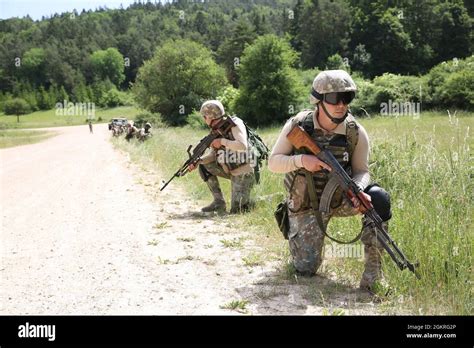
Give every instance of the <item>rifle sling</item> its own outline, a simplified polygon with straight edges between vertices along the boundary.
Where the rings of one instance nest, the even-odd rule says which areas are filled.
[[[317,222],[320,229],[324,234],[328,238],[333,241],[340,244],[350,244],[354,243],[360,239],[363,232],[363,228],[361,231],[355,238],[349,241],[341,241],[337,239],[332,237],[327,233],[326,229],[322,220],[322,215],[318,208],[318,204],[317,195],[313,179],[311,172],[305,170],[304,173],[306,177],[308,188],[310,198],[311,206],[316,217]]]

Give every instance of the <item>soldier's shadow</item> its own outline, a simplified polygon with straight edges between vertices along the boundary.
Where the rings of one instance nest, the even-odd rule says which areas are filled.
[[[173,220],[191,220],[195,221],[204,220],[204,219],[225,221],[231,214],[225,213],[218,213],[214,212],[206,213],[200,211],[196,209],[197,210],[189,210],[177,213],[172,213],[168,214],[168,219]]]
[[[264,272],[261,278],[248,285],[243,286],[236,289],[243,299],[248,300],[252,307],[252,312],[259,314],[286,315],[321,314],[330,315],[347,314],[347,311],[354,310],[372,303],[374,299],[370,294],[355,287],[320,274],[310,277],[301,277],[282,269],[269,272]]]

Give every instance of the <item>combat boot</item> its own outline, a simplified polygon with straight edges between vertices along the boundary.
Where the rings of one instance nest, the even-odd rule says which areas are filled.
[[[364,249],[365,253],[365,268],[359,285],[361,289],[367,290],[372,292],[378,288],[378,284],[384,284],[382,269],[382,258],[381,256],[382,250],[377,248],[374,246],[368,246],[366,245]]]
[[[205,207],[200,210],[203,212],[211,212],[215,211],[220,212],[226,212],[226,205],[217,177],[212,175],[212,176],[208,177],[206,182],[212,194],[214,199],[212,203]]]
[[[254,202],[250,202],[246,204],[242,204],[234,202],[232,202],[230,212],[230,214],[237,214],[246,213],[250,211],[255,208],[255,204]]]
[[[214,201],[210,204],[209,205],[202,208],[201,211],[204,212],[211,212],[215,211],[220,212],[225,212],[226,210],[226,204],[224,200],[222,199],[214,199]]]

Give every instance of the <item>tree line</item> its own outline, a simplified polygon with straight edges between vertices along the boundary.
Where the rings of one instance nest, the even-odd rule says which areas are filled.
[[[82,102],[91,101],[100,106],[122,105],[132,102],[124,90],[135,84],[133,89],[142,106],[147,106],[150,111],[173,115],[180,120],[191,113],[188,106],[207,96],[233,95],[237,111],[252,114],[250,99],[255,88],[267,91],[261,95],[271,98],[285,94],[285,98],[272,101],[281,114],[291,114],[288,106],[302,104],[297,95],[303,91],[300,84],[305,84],[305,75],[324,69],[342,67],[356,74],[359,79],[372,84],[371,88],[388,89],[395,77],[384,76],[412,75],[416,80],[428,75],[434,66],[453,59],[455,66],[473,53],[472,19],[473,7],[470,1],[402,0],[398,1],[330,0],[285,0],[189,1],[183,0],[170,3],[136,3],[125,9],[85,11],[57,14],[36,22],[27,17],[0,21],[0,103],[15,97],[24,98],[32,110],[51,108],[54,103],[65,99]],[[190,83],[175,87],[172,80],[163,88],[173,90],[172,101],[155,99],[151,105],[146,94],[146,79],[139,77],[154,73],[146,65],[170,54],[185,65],[190,50],[189,59],[197,61],[196,57],[205,54],[200,68],[210,70],[212,86],[204,87]],[[281,74],[262,79],[261,71],[270,73],[272,57]],[[277,57],[268,56],[258,59],[257,54],[276,48]],[[414,83],[408,90],[420,82],[434,84],[428,77]],[[472,107],[463,96],[459,107]],[[176,110],[179,105],[187,107],[183,115]],[[246,56],[258,61],[245,64]],[[258,52],[251,53],[258,41]],[[259,117],[271,119],[272,115],[265,114]],[[199,45],[193,48],[187,42]],[[377,105],[373,99],[368,105]],[[260,115],[269,110],[259,110]],[[177,52],[183,53],[182,59]]]

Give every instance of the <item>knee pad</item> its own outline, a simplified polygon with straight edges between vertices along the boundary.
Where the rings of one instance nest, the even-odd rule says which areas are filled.
[[[370,195],[371,199],[373,205],[375,210],[384,222],[389,220],[392,216],[391,209],[390,197],[389,193],[379,186],[379,185],[375,183],[368,186],[364,191],[366,193]]]
[[[204,165],[200,164],[198,167],[200,177],[202,178],[204,182],[207,182],[210,176],[211,178],[212,174],[207,171]]]

